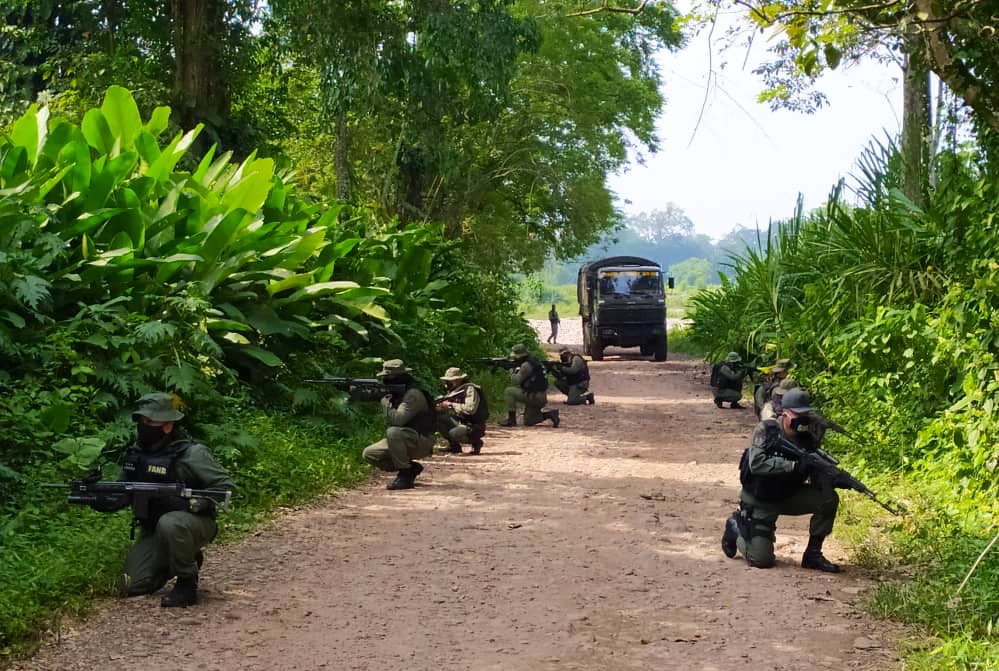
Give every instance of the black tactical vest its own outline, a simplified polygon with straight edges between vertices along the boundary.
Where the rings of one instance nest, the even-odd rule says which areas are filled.
[[[126,451],[123,469],[124,480],[134,482],[161,483],[175,483],[181,481],[175,464],[192,443],[190,440],[182,439],[173,441],[163,448],[151,453],[143,450],[135,443]],[[188,499],[176,495],[151,499],[149,503],[149,513],[147,518],[139,521],[143,527],[150,531],[154,530],[160,517],[168,512],[175,511],[188,511],[190,504]]]
[[[590,377],[588,369],[588,366],[583,358],[577,354],[574,354],[570,360],[570,365],[574,363],[574,359],[579,358],[583,363],[583,367],[580,372],[572,375],[566,374],[565,377],[566,383],[570,385],[574,385],[589,381]]]
[[[750,449],[745,449],[740,461],[740,481],[744,489],[758,500],[764,502],[785,500],[797,492],[807,479],[807,475],[794,472],[776,474],[761,476],[750,472],[749,455]],[[812,440],[807,437],[797,437],[792,441],[804,449],[812,449]],[[769,447],[772,443],[768,440],[763,450],[769,456],[787,456],[777,450]],[[779,433],[781,429],[777,421],[773,420],[765,420],[768,432],[775,431]]]
[[[528,356],[525,362],[530,364],[532,372],[530,376],[520,384],[522,388],[525,392],[535,392],[546,391],[548,388],[548,380],[544,369],[541,363],[533,357]]]
[[[472,383],[467,383],[460,386],[450,393],[451,398],[459,403],[464,403],[467,396],[467,390],[470,386],[478,392],[479,403],[475,412],[471,414],[460,414],[459,417],[463,422],[474,425],[485,424],[489,416],[488,403],[485,395],[482,391],[481,387]]]

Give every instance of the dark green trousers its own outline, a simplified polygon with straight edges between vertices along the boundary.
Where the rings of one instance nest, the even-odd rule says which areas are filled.
[[[588,393],[588,381],[584,381],[576,384],[571,385],[559,379],[555,384],[560,391],[567,396],[566,405],[580,405],[585,403],[584,394]]]
[[[525,426],[533,426],[545,420],[541,413],[548,401],[546,391],[525,392],[521,387],[506,387],[504,394],[508,412],[516,412],[519,403],[524,406],[523,422]]]
[[[740,536],[737,541],[738,550],[752,566],[766,569],[775,565],[774,546],[777,520],[780,515],[800,515],[813,514],[810,523],[810,535],[826,537],[832,532],[838,507],[839,498],[837,492],[827,484],[810,484],[801,487],[791,496],[783,500],[763,502],[759,501],[743,488],[740,498],[743,507],[752,508],[752,525],[751,538],[748,543]]]
[[[434,436],[422,436],[416,430],[405,427],[388,427],[386,431],[386,438],[365,448],[362,455],[365,460],[372,465],[384,471],[397,471],[410,468],[412,460],[429,457],[433,454]]]
[[[141,528],[136,541],[129,550],[124,567],[124,590],[127,595],[149,594],[158,590],[172,577],[198,579],[198,568],[196,558],[197,552],[210,543],[216,535],[217,527],[215,520],[211,517],[179,511],[165,513],[158,521],[155,530],[151,531]]]

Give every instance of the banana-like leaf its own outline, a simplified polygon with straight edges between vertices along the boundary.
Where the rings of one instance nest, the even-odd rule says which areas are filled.
[[[255,213],[261,208],[266,199],[271,186],[274,163],[272,159],[260,159],[244,167],[242,177],[228,188],[222,198],[222,204],[227,215],[238,208],[250,213]]]
[[[40,153],[44,145],[48,129],[47,125],[49,114],[49,110],[47,106],[40,107],[36,104],[30,106],[26,112],[15,122],[10,137],[14,145],[24,149],[28,160],[32,166],[36,164]]]
[[[115,139],[108,122],[100,109],[89,109],[84,116],[81,127],[84,136],[89,145],[103,155],[110,155],[115,145]]]
[[[166,129],[169,123],[169,119],[171,112],[171,108],[164,106],[160,106],[155,108],[148,122],[141,128],[146,132],[156,138]]]
[[[120,149],[131,150],[134,146],[135,136],[142,128],[142,123],[138,108],[131,93],[126,89],[119,86],[111,86],[107,91],[101,107],[101,111],[112,134],[119,143]]]
[[[312,273],[303,273],[293,275],[277,281],[268,283],[266,289],[269,295],[273,296],[283,291],[294,289],[299,289],[310,285],[314,280]]]
[[[297,291],[290,296],[276,301],[275,302],[279,304],[283,304],[295,302],[305,299],[314,299],[332,293],[337,293],[345,291],[349,289],[360,288],[356,282],[348,281],[330,281],[311,285],[303,288]]]
[[[270,367],[281,367],[284,363],[275,355],[269,351],[259,347],[250,345],[251,346],[240,347],[237,351],[253,358]]]
[[[174,139],[163,151],[158,159],[149,166],[146,175],[158,182],[163,181],[170,175],[177,163],[186,152],[203,129],[203,124],[198,124],[195,128],[186,133],[177,135]]]

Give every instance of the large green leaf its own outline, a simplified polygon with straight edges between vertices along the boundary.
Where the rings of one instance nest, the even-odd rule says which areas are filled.
[[[49,111],[47,106],[31,105],[28,109],[14,124],[10,137],[14,145],[23,148],[31,165],[35,165],[44,144],[48,130],[47,126]]]
[[[236,209],[241,209],[250,213],[256,213],[262,206],[266,199],[271,186],[274,164],[272,159],[257,159],[250,164],[243,166],[242,175],[235,183],[231,183],[222,198],[222,202],[226,215]]]
[[[107,91],[101,109],[113,137],[118,141],[121,150],[131,150],[134,146],[135,136],[142,128],[142,123],[138,108],[132,95],[127,89],[119,86],[111,86]]]
[[[237,351],[253,358],[270,367],[279,367],[283,365],[281,359],[269,351],[259,347],[250,345],[248,346],[240,347]]]
[[[95,108],[89,110],[84,116],[81,128],[84,136],[89,145],[102,154],[109,155],[115,145],[115,138],[108,123],[101,110]]]
[[[146,172],[147,176],[156,181],[162,181],[167,179],[177,164],[203,129],[203,124],[198,124],[195,128],[185,134],[178,134],[174,139],[162,152],[158,159],[151,164]]]

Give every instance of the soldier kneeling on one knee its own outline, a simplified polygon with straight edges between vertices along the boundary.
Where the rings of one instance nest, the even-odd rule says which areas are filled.
[[[500,426],[509,427],[516,426],[517,404],[524,405],[524,426],[532,426],[550,419],[554,428],[559,426],[559,413],[558,409],[546,410],[548,381],[545,370],[540,361],[531,356],[526,346],[522,344],[514,346],[508,356],[509,360],[519,365],[510,371],[512,386],[506,388],[504,393],[508,412],[507,421],[498,423]]]
[[[819,457],[809,453],[818,449],[820,441],[810,429],[814,419],[809,396],[804,390],[797,388],[784,393],[781,414],[774,420],[761,421],[754,430],[749,448],[744,452],[740,466],[742,489],[740,496],[740,510],[732,514],[726,522],[721,544],[724,554],[731,558],[739,551],[750,565],[759,568],[769,568],[775,565],[774,549],[776,524],[780,515],[811,515],[809,541],[801,560],[801,567],[839,573],[840,568],[826,559],[822,553],[823,542],[833,529],[839,501],[835,488],[843,485],[812,473]],[[803,458],[794,460],[778,449],[780,437],[807,451]]]
[[[595,404],[595,399],[593,392],[589,390],[590,377],[587,364],[584,358],[567,347],[563,347],[560,351],[560,364],[556,370],[555,386],[567,396],[566,405]]]
[[[459,368],[448,368],[441,380],[448,386],[448,391],[444,398],[437,403],[438,413],[438,430],[448,441],[447,453],[462,454],[462,443],[472,445],[471,454],[480,454],[483,443],[482,439],[486,431],[486,422],[489,416],[488,402],[480,386],[468,382],[467,375]]]
[[[171,578],[176,577],[174,588],[160,600],[163,607],[186,607],[196,603],[199,571],[203,558],[202,549],[217,536],[216,502],[209,498],[172,496],[150,497],[144,518],[132,520],[139,537],[129,550],[125,562],[122,591],[125,596],[152,594],[162,588]],[[205,446],[188,438],[177,424],[184,416],[175,397],[166,393],[151,393],[140,398],[132,415],[137,427],[137,440],[126,450],[122,480],[126,482],[164,484],[180,483],[192,490],[233,491],[234,484],[227,472],[218,464]],[[128,496],[108,504],[91,504],[102,512],[111,512],[133,504]]]
[[[414,488],[416,477],[423,471],[423,467],[416,459],[432,456],[436,421],[433,398],[419,386],[402,360],[395,359],[384,362],[382,370],[376,375],[387,385],[402,388],[402,392],[385,396],[381,401],[388,424],[385,439],[366,447],[363,452],[363,458],[369,463],[385,471],[397,471],[397,477],[387,485],[387,489],[394,490]]]

